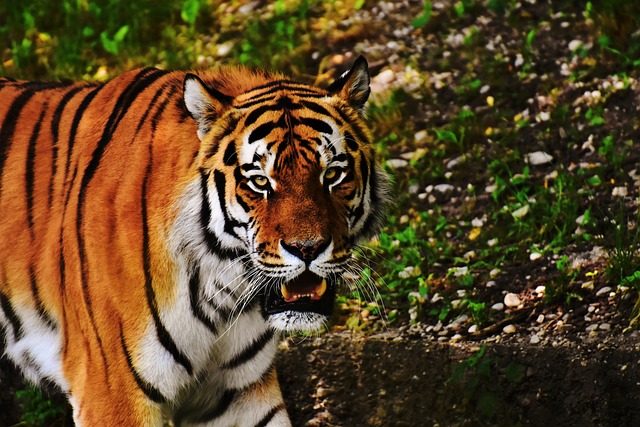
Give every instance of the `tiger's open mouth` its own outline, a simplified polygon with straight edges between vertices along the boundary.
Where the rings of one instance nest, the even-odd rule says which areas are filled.
[[[278,289],[273,289],[266,294],[264,300],[264,308],[267,314],[274,314],[287,311],[312,312],[320,314],[329,317],[332,313],[335,296],[335,284],[328,279],[323,278],[307,270],[293,280],[285,283]]]

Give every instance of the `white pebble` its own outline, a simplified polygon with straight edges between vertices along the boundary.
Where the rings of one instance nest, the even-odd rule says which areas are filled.
[[[540,337],[536,334],[535,334],[531,336],[530,341],[531,344],[538,344],[540,341]]]
[[[388,166],[394,169],[399,169],[407,167],[410,163],[406,160],[402,159],[390,159],[386,161],[387,166]]]
[[[603,323],[599,325],[599,329],[607,331],[611,329],[611,325],[608,323]]]
[[[502,303],[496,303],[491,306],[491,309],[496,311],[500,311],[504,310],[504,304]]]
[[[615,197],[626,197],[628,193],[628,190],[626,186],[623,186],[619,187],[614,187],[614,189],[612,191],[612,196]]]
[[[508,334],[512,334],[516,332],[516,328],[514,325],[510,324],[511,325],[507,325],[503,328],[503,332]]]
[[[573,52],[580,48],[580,47],[584,45],[584,43],[580,40],[575,39],[571,41],[568,46],[570,51]]]
[[[607,286],[604,287],[600,289],[596,292],[596,296],[601,296],[610,292],[611,292],[611,287]]]
[[[414,136],[415,143],[416,142],[421,142],[426,140],[428,136],[428,132],[425,130],[421,130],[417,132],[416,132]]]
[[[539,252],[532,252],[529,257],[531,261],[534,261],[539,259],[542,258],[542,254]]]
[[[550,163],[553,159],[553,157],[547,153],[542,151],[538,151],[534,152],[525,154],[525,160],[530,164],[534,166],[539,165]]]
[[[507,293],[505,296],[504,300],[504,304],[508,307],[516,307],[521,304],[521,301],[517,294],[511,293]]]
[[[456,188],[452,185],[448,184],[438,184],[433,187],[434,189],[435,190],[441,193],[445,193],[451,191],[452,191]]]
[[[475,334],[478,330],[478,326],[475,324],[474,324],[469,327],[468,332],[470,334]]]

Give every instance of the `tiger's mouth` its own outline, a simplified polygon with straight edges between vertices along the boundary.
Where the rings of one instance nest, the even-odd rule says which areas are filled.
[[[334,301],[336,293],[336,284],[328,279],[319,276],[307,270],[291,281],[281,285],[279,289],[272,289],[265,295],[264,302],[264,308],[267,314],[275,314],[287,311],[310,312],[317,313],[328,317],[332,315]]]

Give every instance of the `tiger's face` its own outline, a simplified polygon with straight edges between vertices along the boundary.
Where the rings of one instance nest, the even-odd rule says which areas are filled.
[[[386,175],[376,166],[369,133],[362,120],[362,109],[369,93],[369,80],[366,61],[360,57],[351,69],[325,91],[285,80],[277,80],[232,98],[208,88],[194,75],[185,80],[185,105],[198,124],[198,132],[203,144],[200,154],[201,174],[211,212],[208,229],[221,253],[242,258],[245,266],[247,287],[241,290],[239,297],[248,301],[257,297],[261,299],[263,311],[274,328],[287,331],[319,329],[331,314],[338,284],[352,257],[352,249],[358,241],[375,233],[379,226],[387,184]]]

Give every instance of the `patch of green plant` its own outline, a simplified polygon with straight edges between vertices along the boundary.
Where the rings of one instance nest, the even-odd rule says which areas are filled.
[[[312,48],[309,42],[308,14],[313,6],[319,3],[318,0],[276,0],[274,7],[274,12],[272,16],[263,20],[250,21],[243,32],[242,43],[233,51],[240,63],[255,66],[267,66],[275,69],[296,71],[305,68],[305,58],[308,53],[295,51],[301,49],[307,51]]]
[[[15,427],[21,426],[38,427],[51,425],[56,422],[60,422],[64,415],[66,407],[51,400],[39,389],[35,387],[30,387],[26,389],[17,391],[15,396],[23,402],[22,407],[23,414],[19,423]]]
[[[565,255],[556,261],[556,268],[559,274],[553,278],[551,282],[545,285],[545,299],[547,303],[558,302],[565,304],[570,304],[574,301],[582,299],[579,295],[571,290],[571,286],[579,274],[579,269],[575,269],[571,268],[568,257]]]
[[[424,0],[423,12],[417,17],[412,20],[411,23],[414,28],[419,28],[423,27],[430,21],[432,13],[432,8],[433,8],[431,0]]]
[[[602,51],[611,55],[623,67],[632,69],[640,65],[640,35],[638,31],[640,27],[640,3],[621,0],[603,0],[599,1],[587,2],[585,6],[585,15],[593,20],[600,34],[598,44]]]
[[[607,278],[613,283],[622,283],[628,278],[634,276],[640,261],[640,255],[637,250],[640,246],[640,227],[637,226],[640,219],[640,215],[633,216],[625,207],[623,202],[621,201],[611,219],[608,229],[605,235],[605,247],[608,253],[608,263],[606,267]],[[632,220],[636,223],[632,225]]]

